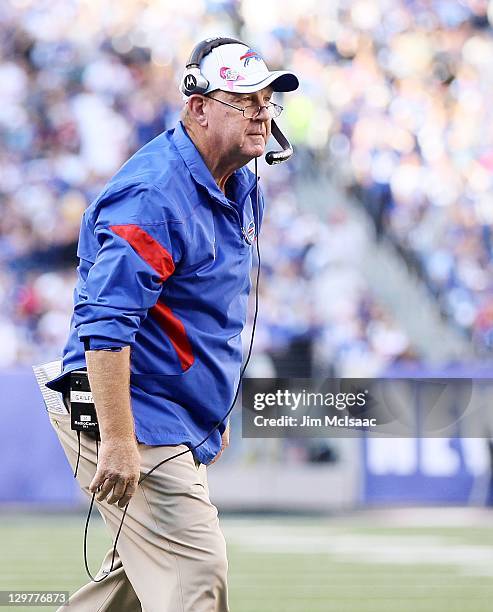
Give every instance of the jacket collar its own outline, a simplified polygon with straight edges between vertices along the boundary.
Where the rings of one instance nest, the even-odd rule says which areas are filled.
[[[224,193],[220,190],[211,173],[193,142],[188,135],[181,121],[180,120],[174,130],[173,137],[173,142],[188,168],[193,179],[207,189],[210,195],[228,205],[228,201]],[[241,204],[255,184],[255,178],[252,172],[245,166],[233,172],[237,186],[237,191]]]

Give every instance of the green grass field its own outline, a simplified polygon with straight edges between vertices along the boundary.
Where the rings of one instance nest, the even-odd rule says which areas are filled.
[[[493,608],[493,526],[427,527],[384,527],[370,516],[355,519],[267,518],[222,518],[222,524],[228,543],[230,563],[230,599],[232,612],[490,612]],[[41,516],[22,515],[1,515],[0,589],[33,589],[74,590],[86,581],[82,557],[82,517],[73,515]],[[92,525],[90,537],[91,566],[95,572],[109,544],[103,525],[96,517]],[[48,607],[14,607],[26,611],[53,609]]]

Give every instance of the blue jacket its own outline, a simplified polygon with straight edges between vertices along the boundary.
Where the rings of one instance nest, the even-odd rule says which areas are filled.
[[[261,224],[264,200],[260,194],[257,214],[255,200],[255,176],[246,166],[236,171],[228,181],[228,198],[222,193],[180,122],[176,128],[161,134],[142,148],[127,161],[83,215],[78,248],[80,261],[69,337],[64,350],[62,375],[47,384],[51,389],[64,390],[68,372],[85,366],[84,339],[89,339],[91,350],[131,345],[131,399],[137,439],[148,445],[196,445],[225,415],[232,402],[239,379],[242,358],[241,333],[245,324],[256,217]],[[209,463],[219,450],[224,424],[195,453],[200,462]]]

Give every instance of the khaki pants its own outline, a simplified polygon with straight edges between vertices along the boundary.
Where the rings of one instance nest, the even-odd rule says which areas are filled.
[[[122,531],[119,537],[113,572],[100,583],[90,582],[77,591],[69,600],[71,612],[208,612],[228,612],[227,593],[227,563],[225,542],[218,523],[217,510],[210,501],[205,466],[196,463],[190,452],[164,464],[140,485],[129,504]],[[78,481],[83,491],[91,498],[88,487],[96,471],[96,442],[85,434],[81,434],[81,454],[78,472]],[[78,444],[76,432],[70,430],[70,416],[51,414],[50,418],[73,470],[76,464]],[[161,460],[183,450],[184,446],[153,446],[139,445],[141,456],[141,472],[145,473]],[[123,513],[117,506],[95,502],[114,539]],[[112,549],[109,550],[95,579],[111,567]]]

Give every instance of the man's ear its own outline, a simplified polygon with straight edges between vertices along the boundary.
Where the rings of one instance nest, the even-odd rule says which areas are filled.
[[[189,112],[189,116],[200,125],[203,127],[207,126],[208,120],[206,111],[207,105],[207,101],[205,97],[201,95],[191,95],[188,101]]]

